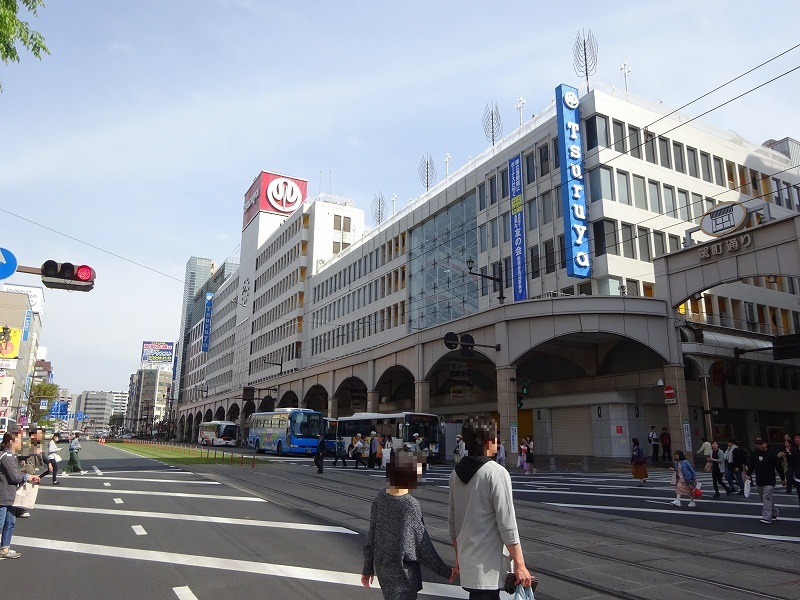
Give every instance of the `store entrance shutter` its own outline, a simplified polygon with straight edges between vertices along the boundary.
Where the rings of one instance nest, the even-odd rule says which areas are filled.
[[[553,453],[557,455],[570,455],[593,456],[593,449],[591,407],[586,406],[582,407],[555,408],[551,410],[553,439]]]

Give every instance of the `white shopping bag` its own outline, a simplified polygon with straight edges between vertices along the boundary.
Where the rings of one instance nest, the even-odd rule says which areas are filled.
[[[744,488],[744,494],[743,494],[745,498],[749,498],[751,491],[751,482],[749,479],[745,481]]]

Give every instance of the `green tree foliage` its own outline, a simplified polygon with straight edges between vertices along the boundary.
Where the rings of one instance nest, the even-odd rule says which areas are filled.
[[[28,411],[29,418],[31,423],[39,424],[40,420],[49,414],[49,409],[39,409],[41,399],[48,399],[48,406],[58,395],[59,387],[54,384],[41,382],[33,385],[29,394]]]
[[[44,37],[38,32],[31,29],[27,22],[23,21],[19,18],[19,12],[22,5],[29,13],[35,16],[39,7],[44,7],[44,0],[0,0],[0,57],[6,65],[10,61],[19,62],[20,58],[18,48],[18,44],[29,51],[37,58],[41,59],[42,54],[51,54],[44,42]],[[0,83],[0,92],[3,87]]]
[[[110,428],[116,428],[114,429],[122,428],[125,419],[125,415],[121,413],[113,413],[109,419],[109,423],[108,424]]]

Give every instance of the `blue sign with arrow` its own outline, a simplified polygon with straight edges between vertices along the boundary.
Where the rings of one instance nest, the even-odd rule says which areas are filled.
[[[16,258],[12,252],[4,248],[0,248],[0,279],[5,279],[13,275],[16,271],[18,263]]]

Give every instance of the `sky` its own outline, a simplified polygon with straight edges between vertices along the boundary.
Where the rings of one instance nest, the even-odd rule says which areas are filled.
[[[599,46],[597,70],[590,79],[625,88],[620,63],[628,63],[630,92],[675,109],[799,43],[784,23],[798,14],[795,1],[574,2],[570,3],[442,1],[367,2],[234,0],[48,0],[37,16],[21,14],[44,37],[51,53],[40,61],[21,50],[21,62],[0,66],[0,247],[11,250],[22,265],[39,267],[47,259],[90,264],[97,272],[96,288],[88,293],[46,289],[41,340],[53,365],[56,383],[70,392],[124,390],[138,367],[143,340],[172,341],[178,338],[185,263],[192,256],[207,256],[219,264],[238,253],[243,195],[262,168],[309,180],[310,197],[322,191],[352,198],[371,224],[371,200],[379,192],[399,210],[424,191],[416,171],[423,155],[431,154],[441,180],[446,173],[445,154],[452,172],[488,147],[481,120],[487,103],[497,103],[507,134],[519,125],[518,98],[525,98],[522,116],[527,120],[547,107],[558,84],[579,85],[571,49],[579,31],[590,29]],[[756,143],[788,136],[800,139],[800,69],[707,114],[701,121],[733,131]],[[682,111],[694,117],[800,65],[799,48]],[[18,274],[5,282],[40,286],[37,276]]]

